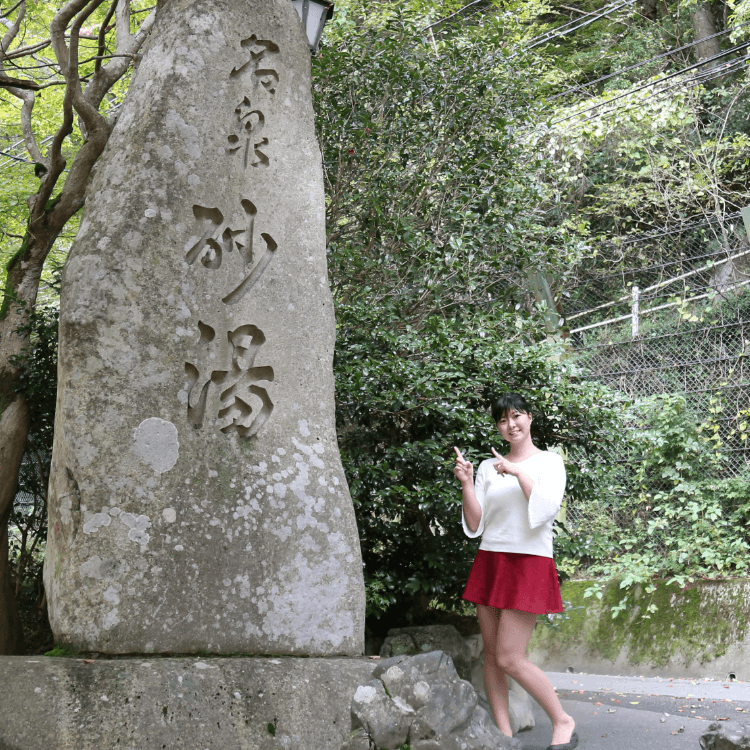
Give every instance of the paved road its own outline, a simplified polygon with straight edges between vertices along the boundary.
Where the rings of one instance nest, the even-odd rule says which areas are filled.
[[[742,720],[750,723],[750,683],[658,678],[623,677],[560,673],[548,673],[566,711],[576,719],[579,732],[581,750],[699,750],[699,739],[711,723],[718,720]],[[551,723],[539,706],[533,702],[536,725],[534,729],[517,735],[526,750],[547,750],[551,737]]]

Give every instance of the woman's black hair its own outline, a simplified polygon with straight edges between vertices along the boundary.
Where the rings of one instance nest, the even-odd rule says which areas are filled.
[[[516,411],[524,413],[531,413],[531,408],[529,404],[523,396],[514,392],[509,392],[500,395],[493,404],[491,411],[493,421],[497,423],[511,411]]]

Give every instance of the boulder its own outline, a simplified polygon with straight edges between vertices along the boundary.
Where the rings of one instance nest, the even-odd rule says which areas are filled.
[[[340,750],[392,750],[406,742],[412,750],[497,750],[521,747],[520,741],[502,734],[484,708],[479,706],[476,692],[468,681],[462,680],[456,670],[451,656],[439,650],[414,656],[400,655],[384,660],[373,670],[371,682],[358,687],[351,704],[351,733]]]
[[[750,750],[750,723],[733,722],[716,722],[709,725],[708,730],[700,739],[700,746],[702,750]]]
[[[440,651],[451,656],[457,672],[462,679],[471,680],[472,653],[470,647],[454,626],[450,625],[432,625],[390,629],[380,652],[380,656],[389,657],[405,654],[414,655],[434,651]]]

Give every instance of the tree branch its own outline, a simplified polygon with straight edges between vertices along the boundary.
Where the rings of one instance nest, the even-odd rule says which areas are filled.
[[[100,27],[98,38],[98,48],[97,52],[98,58],[95,65],[95,72],[99,71],[101,67],[101,59],[104,55],[106,51],[106,34],[109,30],[109,25],[116,8],[118,4],[118,0],[113,0],[113,1],[105,18]]]
[[[117,35],[115,56],[112,61],[98,70],[86,88],[84,95],[90,103],[98,108],[105,95],[116,81],[126,72],[131,60],[142,46],[156,19],[156,7],[143,21],[136,34],[131,34],[129,30],[129,3],[124,0],[119,0],[117,7]],[[128,23],[124,24],[125,10],[127,10]]]
[[[50,45],[50,41],[48,38],[47,40],[15,49],[11,52],[5,52],[3,56],[5,60],[11,60],[19,57],[30,56],[40,51]]]
[[[14,23],[7,26],[8,30],[0,43],[0,62],[5,58],[5,52],[16,37],[20,29],[21,23],[25,17],[26,9],[25,0],[21,0],[18,7],[20,7],[19,13]]]
[[[39,90],[43,86],[33,81],[25,80],[13,78],[0,71],[0,88],[5,88],[7,89],[12,87],[24,90]]]
[[[7,11],[0,13],[0,18],[6,18],[18,8],[21,4],[25,2],[25,0],[19,0],[16,4]]]
[[[26,147],[28,152],[34,161],[45,165],[49,170],[49,159],[43,156],[37,142],[36,137],[33,131],[32,116],[33,109],[35,102],[35,95],[33,91],[25,91],[9,89],[12,94],[23,101],[21,116],[22,131]]]

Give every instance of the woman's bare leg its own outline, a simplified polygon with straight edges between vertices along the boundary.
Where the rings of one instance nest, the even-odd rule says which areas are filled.
[[[549,680],[542,670],[528,660],[526,653],[533,631],[537,615],[517,610],[500,610],[494,647],[498,669],[514,678],[522,687],[534,697],[550,718],[553,726],[552,745],[564,744],[570,741],[575,725],[574,719],[565,713]]]
[[[485,605],[477,605],[478,617],[483,638],[485,658],[484,673],[484,681],[486,694],[497,724],[501,731],[508,736],[512,736],[509,719],[508,677],[498,664],[496,652],[496,643],[501,611]]]

